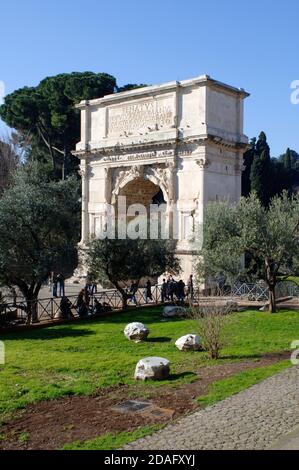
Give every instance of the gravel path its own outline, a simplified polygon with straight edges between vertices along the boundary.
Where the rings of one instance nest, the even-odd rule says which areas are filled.
[[[299,392],[299,366],[293,366],[276,375],[214,405],[198,411],[183,418],[150,436],[138,440],[125,446],[124,449],[129,450],[145,449],[150,450],[180,450],[221,449],[265,449],[271,447],[283,436],[289,433],[299,425],[299,408],[298,404]]]

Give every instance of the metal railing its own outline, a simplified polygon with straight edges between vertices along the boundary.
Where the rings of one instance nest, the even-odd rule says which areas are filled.
[[[245,283],[237,282],[233,284],[231,291],[231,295],[237,297],[251,301],[264,301],[268,300],[269,294],[269,290],[267,286],[263,283]]]
[[[28,318],[28,309],[26,301],[22,299],[17,299],[14,303],[4,302],[0,305],[0,326],[15,326],[26,323]],[[37,299],[35,306],[35,320],[38,322],[54,322],[62,318],[61,304],[61,298],[56,297]],[[118,310],[122,308],[122,297],[119,291],[110,289],[111,290],[100,291],[89,296],[88,309],[88,315],[94,315],[95,307],[96,299],[102,306],[102,313],[113,310]],[[149,304],[158,304],[162,302],[161,286],[157,285],[152,287],[152,299],[147,298],[146,293],[146,288],[142,287],[138,288],[135,294],[134,301],[131,297],[130,293],[127,294],[128,298],[127,302],[128,306],[133,305],[141,306]],[[78,316],[76,308],[77,295],[69,295],[65,296],[70,300],[72,306],[71,310],[74,317]],[[177,301],[175,294],[170,300]]]
[[[299,298],[299,287],[295,283],[291,281],[286,280],[278,283],[276,289],[276,296],[279,297],[289,297],[287,296],[295,297]]]
[[[192,299],[188,296],[186,288],[185,299],[188,303],[191,299],[193,303],[199,303],[211,300],[216,297],[227,297],[251,301],[268,301],[268,287],[263,283],[245,283],[237,282],[230,286],[224,286],[221,288],[218,286],[203,290],[196,288],[193,292]],[[29,316],[26,301],[21,299],[13,303],[5,303],[0,304],[0,326],[25,324]],[[101,291],[89,296],[88,315],[94,315],[96,299],[103,307],[102,312],[118,310],[122,308],[122,297],[119,291],[111,289]],[[36,303],[36,320],[39,322],[54,322],[61,318],[62,313],[60,303],[62,298],[53,297],[44,299],[38,299]],[[152,299],[146,298],[146,287],[139,287],[134,296],[132,299],[128,291],[128,306],[156,305],[162,303],[162,298],[161,285],[152,286]],[[276,296],[292,296],[299,297],[299,287],[290,282],[279,282],[276,291]],[[74,317],[78,316],[75,306],[76,305],[77,295],[68,295],[67,297],[72,304],[72,312]],[[179,303],[178,298],[175,293],[169,294],[165,301]]]

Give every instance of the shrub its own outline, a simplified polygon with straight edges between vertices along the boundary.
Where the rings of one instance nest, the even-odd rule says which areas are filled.
[[[210,359],[219,359],[220,351],[224,344],[223,333],[224,328],[229,318],[227,314],[229,313],[227,307],[212,306],[206,307],[194,306],[191,310],[191,315],[198,323],[198,331],[203,348],[207,351]]]

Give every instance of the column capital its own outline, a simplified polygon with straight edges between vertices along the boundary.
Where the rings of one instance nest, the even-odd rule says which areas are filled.
[[[205,157],[202,157],[196,160],[196,164],[202,169],[209,166],[210,165],[210,161]]]

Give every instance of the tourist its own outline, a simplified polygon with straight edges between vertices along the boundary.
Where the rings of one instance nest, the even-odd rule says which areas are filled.
[[[57,282],[58,284],[57,275],[56,277],[55,273],[53,273],[53,297],[55,297],[56,299],[57,295]]]
[[[76,308],[77,312],[80,317],[83,317],[88,315],[88,308],[85,301],[85,289],[82,289],[79,294],[76,303]]]
[[[188,296],[192,301],[194,298],[194,292],[193,281],[193,277],[192,273],[189,277],[187,286],[188,290]]]
[[[90,294],[92,297],[96,292],[97,294],[97,283],[94,281],[93,280],[90,284],[90,290],[89,288]]]
[[[104,307],[95,297],[94,301],[93,314],[97,315],[103,312],[104,311]]]
[[[65,279],[62,273],[59,273],[56,278],[57,280],[58,296],[60,297],[64,297],[65,295]]]
[[[74,317],[74,316],[71,309],[72,308],[72,304],[68,298],[64,296],[61,299],[60,305],[60,309],[62,316],[62,318],[69,319],[75,318]]]
[[[173,302],[174,300],[174,296],[176,292],[176,284],[177,284],[175,280],[174,280],[172,276],[170,276],[169,280],[168,291],[168,295],[171,301]]]
[[[110,303],[104,302],[103,305],[104,312],[111,312],[113,310],[111,306],[108,304]]]
[[[137,283],[133,281],[130,288],[130,300],[135,303],[136,306],[137,304],[136,293],[138,289],[138,285]]]
[[[170,298],[171,285],[172,281],[172,277],[170,276],[168,276],[166,284],[166,290],[167,300],[171,299]]]
[[[161,300],[163,304],[167,299],[168,301],[167,296],[167,286],[166,279],[164,278],[162,283],[161,290]]]
[[[151,288],[151,286],[152,288],[151,283],[149,279],[146,284],[145,295],[145,299],[147,304],[148,303],[148,299],[150,299],[150,301],[153,301]]]
[[[91,285],[89,280],[87,280],[83,291],[84,293],[84,300],[88,310],[89,307],[90,299],[90,285]]]
[[[176,295],[179,301],[183,303],[184,302],[185,294],[185,284],[181,278],[177,284],[176,289]]]

